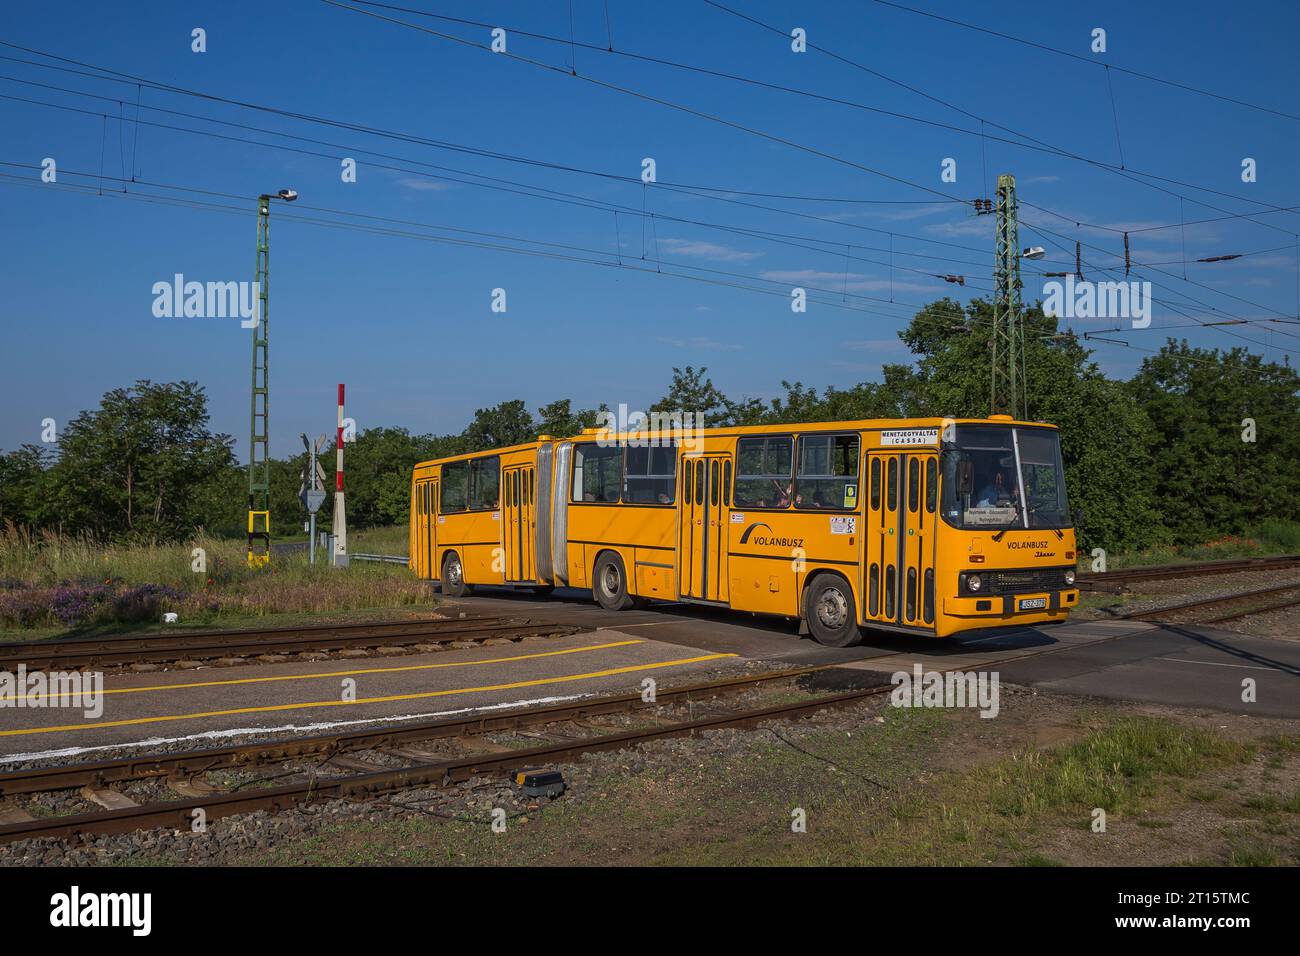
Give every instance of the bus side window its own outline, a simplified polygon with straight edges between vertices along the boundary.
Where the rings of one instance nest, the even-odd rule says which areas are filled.
[[[622,482],[623,448],[614,446],[601,446],[595,443],[584,443],[575,446],[571,496],[573,501],[616,503],[620,500]]]
[[[719,501],[719,463],[717,459],[712,459],[710,463],[710,505],[716,507]]]
[[[937,502],[937,462],[932,458],[927,461],[925,478],[926,486],[926,512],[935,513]]]
[[[909,460],[908,477],[908,511],[916,512],[919,505],[919,460],[912,456]]]
[[[445,514],[465,511],[467,507],[469,479],[469,461],[459,461],[448,463],[442,466],[442,481],[440,487],[440,513]]]
[[[886,493],[885,499],[887,510],[893,509],[897,507],[897,481],[898,459],[892,456],[888,461],[887,470]]]
[[[722,493],[723,497],[723,504],[729,506],[731,502],[731,485],[732,469],[731,460],[727,459],[724,464]]]
[[[870,506],[873,511],[879,510],[880,506],[881,478],[881,462],[879,458],[875,458],[871,460],[870,471]]]

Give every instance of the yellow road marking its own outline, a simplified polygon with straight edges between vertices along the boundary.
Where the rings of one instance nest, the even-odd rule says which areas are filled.
[[[259,683],[285,681],[333,678],[366,674],[399,672],[473,666],[525,660],[600,650],[644,643],[640,638],[596,645],[533,653],[511,657],[379,668],[355,669],[314,674],[301,674],[269,676],[126,688],[108,689],[100,692],[105,695]],[[83,693],[61,693],[48,699],[54,700],[70,699],[83,700],[87,696]],[[24,700],[46,700],[43,695],[33,693],[25,696]]]
[[[359,699],[355,701],[332,700],[248,707],[186,714],[166,715],[118,720],[0,731],[0,736],[13,736],[133,725],[253,713],[329,707],[423,699],[461,694],[507,690],[585,680],[614,675],[735,657],[735,653],[718,653],[640,665],[633,665],[582,674],[545,678],[492,685]]]

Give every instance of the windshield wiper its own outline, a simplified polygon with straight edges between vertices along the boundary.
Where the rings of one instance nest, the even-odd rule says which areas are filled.
[[[1021,503],[1015,502],[1015,513],[1011,521],[994,535],[991,540],[996,543],[1000,541],[1007,531],[1011,530],[1017,520],[1021,519]],[[1031,506],[1028,513],[1033,514],[1033,509]]]

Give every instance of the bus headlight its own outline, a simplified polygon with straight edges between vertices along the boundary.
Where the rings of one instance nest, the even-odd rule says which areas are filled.
[[[982,581],[979,574],[971,574],[967,576],[966,582],[968,589],[972,592],[977,592],[981,589]]]
[[[1074,569],[1067,569],[1064,573],[1064,581],[1067,586],[1073,586],[1076,579],[1076,573]]]

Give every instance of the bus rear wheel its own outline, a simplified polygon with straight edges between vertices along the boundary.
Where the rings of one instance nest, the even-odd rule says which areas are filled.
[[[820,644],[832,647],[850,647],[861,643],[863,636],[856,620],[856,609],[851,589],[843,579],[833,574],[824,574],[816,579],[806,593],[805,616],[811,633]]]
[[[472,587],[464,582],[463,566],[457,553],[453,551],[448,553],[444,559],[441,576],[441,591],[444,596],[457,598],[473,594]]]
[[[617,554],[605,553],[600,556],[595,565],[593,579],[593,593],[598,603],[607,610],[620,611],[633,607],[635,600],[628,592],[626,575],[622,561]]]

